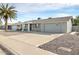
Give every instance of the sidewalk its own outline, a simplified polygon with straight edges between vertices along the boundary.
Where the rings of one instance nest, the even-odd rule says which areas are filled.
[[[0,34],[0,44],[7,48],[8,49],[12,52],[17,55],[57,55],[55,54],[45,50],[43,50],[39,48],[33,46],[27,43],[24,43],[18,40],[10,39],[6,38],[8,37],[2,36]]]

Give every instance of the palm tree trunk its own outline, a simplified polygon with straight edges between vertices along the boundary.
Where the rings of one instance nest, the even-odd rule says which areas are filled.
[[[5,19],[5,30],[7,33],[8,26],[7,19]]]

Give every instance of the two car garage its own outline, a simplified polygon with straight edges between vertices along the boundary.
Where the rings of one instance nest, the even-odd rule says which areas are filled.
[[[61,31],[61,33],[66,31],[65,27],[66,29],[66,25],[63,23],[57,23],[59,24],[53,23],[55,24],[45,24],[45,32],[50,32],[57,33],[55,32],[60,33]]]
[[[47,24],[42,24],[41,27],[41,31],[44,32],[48,32],[57,33],[61,33],[66,32],[66,24],[64,23],[45,23]]]
[[[72,31],[72,20],[71,22],[72,18],[70,17],[62,17],[60,18],[56,18],[50,19],[47,21],[41,23],[41,30],[42,32],[46,32],[59,33],[68,33]]]

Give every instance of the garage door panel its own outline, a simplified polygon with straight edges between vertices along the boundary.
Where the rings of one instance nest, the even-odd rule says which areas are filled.
[[[57,30],[55,26],[57,25],[54,24],[45,24],[45,32],[55,32]]]
[[[45,32],[63,32],[63,25],[65,25],[61,23],[59,24],[45,24]]]

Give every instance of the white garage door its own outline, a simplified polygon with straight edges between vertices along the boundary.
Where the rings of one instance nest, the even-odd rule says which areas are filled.
[[[60,32],[59,33],[64,31],[63,27],[64,29],[64,24],[60,23],[58,24],[45,24],[45,30],[44,28],[45,32],[54,32],[52,33],[56,32]]]

